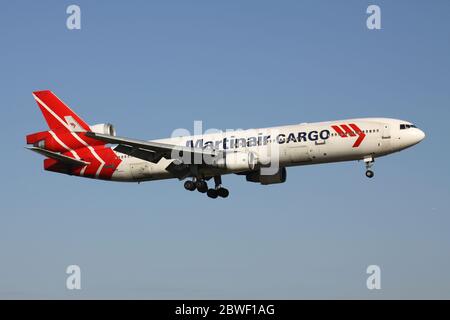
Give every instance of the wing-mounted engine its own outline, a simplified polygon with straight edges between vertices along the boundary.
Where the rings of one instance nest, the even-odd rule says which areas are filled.
[[[90,126],[90,130],[93,132],[101,134],[104,134],[112,136],[116,136],[116,131],[113,125],[109,123],[105,123],[107,124],[97,124]]]
[[[227,170],[235,172],[252,171],[256,169],[258,165],[258,158],[254,153],[250,152],[228,152],[223,154],[223,156],[219,157],[215,163],[216,166],[222,169],[227,169]]]
[[[246,180],[251,182],[260,183],[263,185],[275,184],[280,183],[284,183],[286,180],[287,175],[287,171],[285,167],[281,168],[279,168],[277,172],[275,174],[271,175],[262,175],[260,170],[249,173],[246,176]]]

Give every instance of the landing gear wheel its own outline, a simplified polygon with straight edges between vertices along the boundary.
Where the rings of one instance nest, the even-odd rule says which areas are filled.
[[[215,189],[208,189],[207,192],[207,196],[214,199],[218,197],[218,191]]]
[[[189,180],[184,183],[184,188],[189,191],[194,191],[196,188],[196,186],[194,182],[190,180]]]
[[[366,176],[369,178],[373,178],[374,176],[374,172],[370,170],[367,170],[366,172]]]
[[[219,196],[223,198],[227,198],[229,196],[229,192],[228,189],[221,187],[217,189],[217,192],[218,196]]]
[[[371,169],[375,161],[376,160],[372,157],[374,156],[368,156],[364,157],[365,167],[366,165],[366,177],[371,178],[375,177],[374,176],[374,172]]]
[[[208,191],[208,187],[206,182],[202,180],[197,180],[195,183],[197,190],[202,193],[206,193]]]

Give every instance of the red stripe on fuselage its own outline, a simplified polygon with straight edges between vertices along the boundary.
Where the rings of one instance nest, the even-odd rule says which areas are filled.
[[[96,151],[99,156],[105,163],[99,175],[100,180],[101,179],[105,179],[109,180],[112,176],[115,171],[122,161],[117,157],[115,153],[111,148],[107,147],[95,147]]]
[[[354,149],[356,147],[359,147],[363,140],[365,139],[366,135],[356,124],[349,124],[350,127],[357,133],[358,137],[358,138],[353,145]]]
[[[344,138],[350,136],[355,137],[353,136],[358,136],[358,138],[355,142],[352,147],[354,148],[359,147],[361,143],[362,143],[366,136],[366,135],[356,124],[352,123],[348,125],[344,124],[339,125],[341,126],[333,125],[331,126],[335,131],[337,134]]]
[[[352,130],[351,128],[344,124],[341,124],[340,127],[345,130],[345,131],[348,135],[352,137],[356,136],[356,135]]]
[[[338,126],[334,125],[330,126],[335,130],[335,132],[341,136],[342,137],[347,137],[343,130]]]
[[[111,148],[102,146],[96,146],[92,147],[98,156],[104,161],[104,164],[97,178],[96,175],[97,172],[102,163],[95,158],[92,153],[87,147],[76,150],[77,154],[85,161],[90,162],[90,164],[86,166],[83,176],[85,177],[103,179],[110,180],[113,174],[122,161],[117,157],[115,153]],[[81,168],[77,168],[72,171],[72,174],[80,176]]]
[[[101,164],[102,163],[98,160],[96,158],[90,150],[86,147],[82,148],[80,148],[75,150],[75,151],[82,160],[90,163],[85,169],[83,175],[83,176],[87,177],[94,178],[96,177],[96,173]]]

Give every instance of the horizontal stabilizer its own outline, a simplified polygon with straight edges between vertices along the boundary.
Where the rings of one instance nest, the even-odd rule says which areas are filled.
[[[89,162],[81,161],[83,160],[78,160],[62,154],[54,152],[44,149],[36,147],[25,147],[30,150],[38,153],[49,158],[51,158],[59,161],[65,164],[73,166],[82,166],[89,165]]]

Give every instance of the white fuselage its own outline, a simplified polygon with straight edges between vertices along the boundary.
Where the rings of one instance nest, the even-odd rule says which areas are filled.
[[[247,153],[253,153],[259,159],[266,164],[276,159],[281,167],[345,161],[360,160],[379,157],[405,149],[418,143],[425,137],[425,133],[407,121],[384,118],[363,118],[302,124],[227,132],[153,140],[157,142],[177,145]],[[173,174],[165,169],[175,160],[162,158],[157,164],[116,152],[117,157],[122,160],[120,164],[112,175],[111,180],[120,181],[143,181],[173,178]],[[199,174],[206,177],[218,174],[240,173],[234,170],[230,170],[205,168],[200,170]]]

